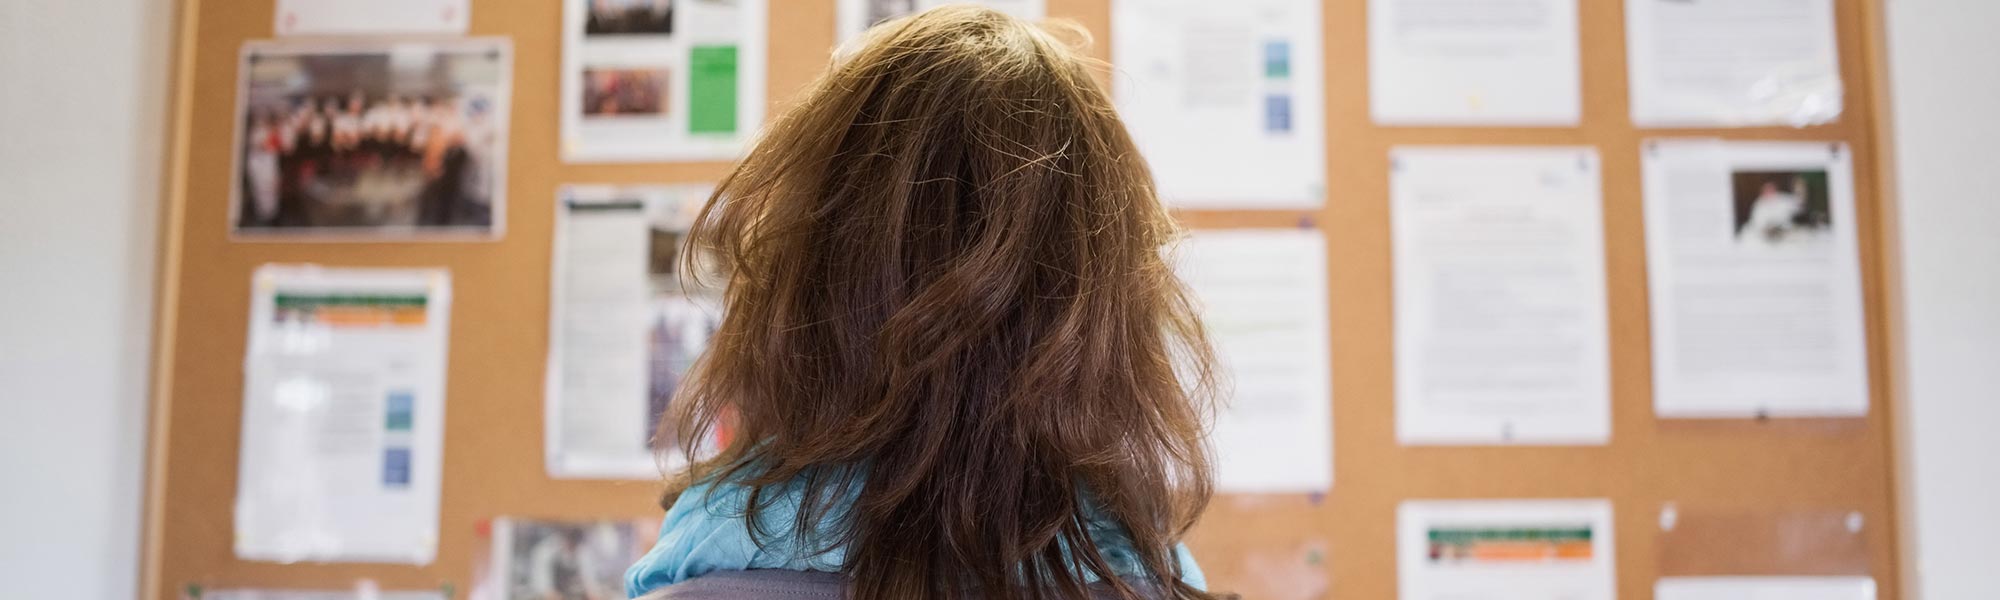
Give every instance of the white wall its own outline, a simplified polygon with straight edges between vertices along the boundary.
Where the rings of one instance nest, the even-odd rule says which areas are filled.
[[[1898,173],[1909,393],[1899,413],[1904,556],[1903,567],[1909,599],[2000,598],[1992,541],[2000,538],[2000,150],[2000,34],[2000,3],[1993,0],[1887,0],[1891,89]]]
[[[17,598],[132,598],[136,591],[157,212],[172,2],[161,0],[0,0],[0,583],[1,595]]]

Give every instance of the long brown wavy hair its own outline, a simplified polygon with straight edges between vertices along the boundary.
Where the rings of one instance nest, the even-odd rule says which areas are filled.
[[[842,548],[855,600],[1089,597],[1088,577],[1119,598],[1212,598],[1183,583],[1173,550],[1212,495],[1210,465],[1203,441],[1206,411],[1212,410],[1212,354],[1193,306],[1162,252],[1180,231],[1156,197],[1153,179],[1081,50],[1081,30],[1031,24],[988,9],[950,5],[876,27],[779,118],[719,186],[690,233],[688,261],[707,254],[728,269],[724,318],[705,355],[690,371],[663,426],[682,433],[733,429],[733,441],[668,480],[668,503],[695,481],[726,481],[752,487],[746,522],[813,523],[831,515],[841,524],[830,543],[808,531],[757,532]],[[1120,575],[1092,532],[1107,524],[1123,527],[1144,573]],[[802,487],[805,502],[773,509],[779,494]],[[684,436],[682,452],[701,453],[697,436]]]

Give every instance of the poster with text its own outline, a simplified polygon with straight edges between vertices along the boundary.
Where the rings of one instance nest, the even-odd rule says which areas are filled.
[[[1571,445],[1608,443],[1611,431],[1611,407],[1608,316],[1598,153],[1587,147],[1469,147],[1401,146],[1391,149],[1390,200],[1394,256],[1395,394],[1397,440],[1407,445],[1498,444]]]
[[[1317,229],[1236,229],[1196,231],[1174,249],[1177,273],[1195,297],[1216,355],[1223,407],[1216,413],[1209,441],[1214,445],[1217,490],[1227,493],[1325,492],[1333,485],[1333,442],[1332,387],[1325,238]]]
[[[1625,0],[1627,72],[1632,123],[1641,127],[1746,127],[1783,125],[1802,127],[1835,121],[1844,110],[1844,89],[1839,64],[1835,0]]]
[[[1211,209],[1307,209],[1321,206],[1327,189],[1321,3],[1310,0],[1245,0],[1226,2],[1199,0],[1113,0],[1112,5],[1112,92],[1119,111],[1155,178],[1160,199],[1175,207]]]
[[[276,0],[274,31],[280,36],[303,35],[394,35],[427,34],[464,35],[468,27],[470,18],[470,0]]]
[[[688,231],[714,187],[686,184],[651,186],[572,185],[564,187],[559,195],[551,296],[551,334],[547,396],[547,468],[553,477],[654,479],[686,462],[680,450],[686,434],[659,425],[670,406],[676,391],[720,325],[724,277],[709,259],[686,260]],[[712,431],[702,447],[720,445],[728,432]]]
[[[1580,47],[1577,0],[1487,0],[1471,4],[1458,0],[1369,0],[1369,76],[1370,112],[1376,124],[1394,126],[1575,126],[1581,118]]]
[[[767,0],[565,0],[563,32],[560,157],[567,162],[658,162],[727,161],[741,156],[765,115]]]
[[[1865,309],[1861,279],[1851,153],[1844,144],[1804,142],[1732,142],[1692,139],[1648,141],[1642,157],[1655,415],[1668,418],[1859,417],[1868,412],[1869,394]]]
[[[376,562],[421,565],[430,563],[437,551],[442,455],[446,357],[451,300],[450,275],[442,269],[327,268],[268,264],[255,272],[244,371],[242,433],[233,530],[236,558],[275,562]]]

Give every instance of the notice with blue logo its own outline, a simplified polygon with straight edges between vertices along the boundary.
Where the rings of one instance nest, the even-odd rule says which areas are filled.
[[[1313,209],[1323,203],[1327,177],[1322,3],[1315,0],[1150,0],[1111,2],[1111,62],[1118,67],[1112,94],[1137,146],[1152,168],[1161,200],[1175,207],[1213,209]]]
[[[1265,131],[1273,133],[1280,133],[1292,131],[1291,99],[1289,95],[1281,94],[1271,94],[1265,98]]]
[[[346,562],[428,564],[435,557],[438,534],[445,362],[450,302],[449,273],[432,269],[332,269],[300,265],[265,265],[254,274],[245,374],[240,460],[234,519],[234,553],[238,559],[274,562]]]
[[[411,452],[409,448],[399,447],[385,448],[384,455],[382,481],[383,487],[394,488],[406,488],[410,483]]]

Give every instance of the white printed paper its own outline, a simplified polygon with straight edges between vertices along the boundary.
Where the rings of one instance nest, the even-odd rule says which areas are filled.
[[[561,97],[561,157],[566,162],[719,161],[738,159],[765,118],[767,0],[565,0],[564,40]]]
[[[1478,148],[1406,147],[1392,149],[1391,200],[1394,243],[1396,410],[1397,438],[1402,444],[1604,444],[1610,437],[1610,407],[1607,318],[1599,162],[1594,148]]]
[[[443,590],[425,591],[384,591],[373,585],[363,585],[351,590],[340,590],[230,589],[204,590],[192,595],[193,600],[451,600]]]
[[[1581,99],[1577,0],[1370,0],[1369,60],[1371,113],[1377,125],[1489,125],[1568,126],[1579,123]]]
[[[1704,577],[1664,577],[1656,582],[1654,600],[1876,600],[1876,585],[1872,578],[1863,576],[1843,577],[1728,576]]]
[[[1616,597],[1612,509],[1608,500],[1466,500],[1462,501],[1405,501],[1397,513],[1399,596],[1402,600],[1611,600]]]
[[[450,290],[448,273],[433,269],[325,269],[308,266],[265,265],[255,272],[245,372],[239,475],[235,513],[235,554],[240,559],[281,562],[374,562],[428,564],[436,555]]]
[[[1155,177],[1160,198],[1172,206],[1195,208],[1309,208],[1321,206],[1326,190],[1326,164],[1320,3],[1310,0],[1113,0],[1112,9],[1113,92],[1120,113]]]
[[[709,273],[698,279],[683,271],[682,256],[687,230],[714,188],[706,185],[667,186],[565,186],[557,204],[551,312],[546,431],[547,467],[552,477],[657,479],[663,470],[684,464],[678,435],[656,437],[658,424],[683,376],[702,352],[721,319],[720,275]]]
[[[1834,0],[1626,0],[1628,74],[1632,120],[1640,127],[1737,127],[1777,125],[1804,126],[1834,121],[1844,108],[1835,29]]]
[[[475,582],[467,597],[471,600],[610,599],[625,598],[625,569],[640,560],[653,545],[661,523],[656,519],[575,521],[532,520],[503,517],[492,521],[490,548],[485,561],[475,567]]]
[[[1249,493],[1326,491],[1332,484],[1331,386],[1325,243],[1317,229],[1195,231],[1179,249],[1178,272],[1202,305],[1202,316],[1218,356],[1225,404],[1210,435],[1216,450],[1216,481],[1220,491]]]
[[[469,0],[276,0],[274,31],[280,36],[297,35],[407,34],[450,34],[461,35],[467,32],[470,12]]]
[[[1843,144],[1787,142],[1732,142],[1683,140],[1649,142],[1644,152],[1643,170],[1655,409],[1659,417],[1863,416],[1868,409],[1868,386],[1851,155]]]
[[[1041,21],[1046,17],[1046,0],[840,0],[836,6],[836,32],[838,44],[845,45],[859,38],[864,31],[876,24],[939,6],[957,3],[970,3],[979,4],[1024,20]]]

